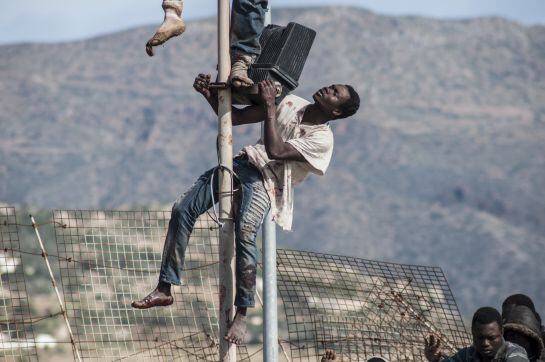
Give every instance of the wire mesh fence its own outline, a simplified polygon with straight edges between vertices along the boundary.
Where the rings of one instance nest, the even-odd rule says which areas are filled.
[[[84,359],[93,359],[143,361],[149,360],[160,361],[183,360],[216,361],[219,353],[218,344],[218,231],[217,226],[205,215],[198,220],[195,226],[186,252],[184,282],[182,288],[173,288],[174,304],[168,307],[137,310],[131,307],[131,302],[148,294],[157,284],[163,245],[170,213],[162,211],[101,211],[59,210],[54,212],[55,228],[59,253],[62,283],[69,318],[73,325],[76,341]],[[237,350],[241,360],[247,359],[248,355],[245,346]]]
[[[37,359],[37,353],[25,279],[23,261],[19,252],[20,248],[20,243],[14,207],[0,207],[0,232],[1,238],[0,263],[0,360],[5,361],[24,361]]]
[[[52,213],[58,253],[49,255],[58,266],[66,309],[75,337],[75,343],[84,360],[126,361],[216,361],[218,357],[218,228],[211,218],[205,214],[197,221],[186,254],[183,287],[173,289],[175,302],[172,306],[142,310],[133,309],[129,304],[150,292],[157,283],[163,244],[170,215],[169,211],[125,211],[57,210]],[[316,253],[279,249],[277,262],[280,319],[281,360],[304,361],[319,361],[326,348],[334,348],[340,361],[364,361],[372,356],[381,356],[393,361],[423,361],[423,338],[431,333],[441,336],[445,346],[452,351],[465,346],[470,342],[454,299],[444,275],[439,268],[389,263]],[[1,287],[0,356],[16,361],[37,359],[27,292],[19,252],[42,258],[38,254],[20,249],[14,208],[0,208],[3,249],[0,253]],[[259,340],[254,338],[253,353],[249,354],[247,345],[238,348],[238,361],[259,361],[261,357]]]
[[[342,361],[362,361],[374,356],[384,357],[391,361],[424,361],[424,338],[431,333],[441,336],[447,348],[453,351],[471,343],[453,296],[443,273],[439,268],[381,262],[331,255],[288,250],[278,250],[278,288],[286,314],[291,356],[294,361],[318,360],[327,348],[334,349]]]

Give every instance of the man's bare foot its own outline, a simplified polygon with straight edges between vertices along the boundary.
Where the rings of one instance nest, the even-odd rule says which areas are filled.
[[[325,353],[322,358],[321,361],[322,362],[336,361],[336,354],[334,350],[330,349],[326,349]]]
[[[246,308],[237,308],[237,310],[233,321],[231,324],[229,329],[227,333],[224,337],[225,340],[235,344],[240,345],[244,340],[247,328],[246,325]]]
[[[163,44],[171,38],[182,34],[185,30],[186,26],[181,17],[181,15],[183,8],[183,4],[182,0],[164,0],[162,5],[165,14],[163,22],[152,38],[146,43],[146,51],[149,56],[154,56],[153,47]]]
[[[254,61],[256,57],[251,55],[242,53],[238,53],[234,57],[229,78],[232,86],[236,88],[245,88],[250,87],[255,83],[248,76],[247,72],[249,68]]]
[[[173,304],[173,298],[171,294],[170,288],[171,284],[160,282],[159,283],[155,290],[150,293],[150,294],[139,301],[133,301],[131,304],[132,307],[138,309],[147,309],[152,307],[163,306],[168,306]]]

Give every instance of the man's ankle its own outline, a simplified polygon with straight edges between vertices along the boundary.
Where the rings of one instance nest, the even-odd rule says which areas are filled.
[[[171,291],[171,284],[166,282],[160,281],[158,282],[157,289],[158,291],[165,294],[170,295]]]
[[[237,307],[236,312],[237,315],[246,316],[247,312],[247,307]]]
[[[237,49],[238,50],[232,50],[231,54],[231,58],[232,62],[236,61],[238,59],[242,58],[250,63],[254,63],[257,58],[257,55],[245,52]]]

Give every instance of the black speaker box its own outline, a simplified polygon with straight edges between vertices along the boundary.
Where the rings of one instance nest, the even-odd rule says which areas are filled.
[[[286,26],[270,25],[265,28],[260,38],[261,53],[249,70],[248,75],[256,84],[263,80],[269,79],[278,82],[282,87],[281,93],[276,99],[277,104],[288,94],[295,89],[299,85],[298,81],[313,43],[316,33],[315,31],[297,23],[291,22]],[[255,86],[251,89],[243,90],[238,94],[234,95],[234,101],[241,104],[248,103],[257,103],[257,90]],[[245,97],[250,102],[244,101]]]

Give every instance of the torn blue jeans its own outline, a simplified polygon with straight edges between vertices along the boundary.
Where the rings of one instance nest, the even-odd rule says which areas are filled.
[[[250,164],[246,156],[234,158],[233,169],[238,178],[239,187],[242,191],[235,220],[236,270],[236,288],[235,307],[254,307],[255,303],[254,298],[256,283],[256,274],[257,256],[256,239],[257,233],[270,206],[269,198],[263,184],[262,176],[259,170]],[[213,189],[215,202],[217,201],[218,175],[217,169],[213,168],[201,175],[194,185],[174,203],[164,246],[159,281],[180,286],[186,249],[194,225],[198,217],[212,207],[213,200],[211,186],[212,176],[215,172]]]
[[[259,39],[264,27],[266,9],[267,11],[268,0],[233,0],[231,16],[232,16],[231,23],[231,46],[232,54],[239,52],[255,55],[259,55],[261,51]]]

